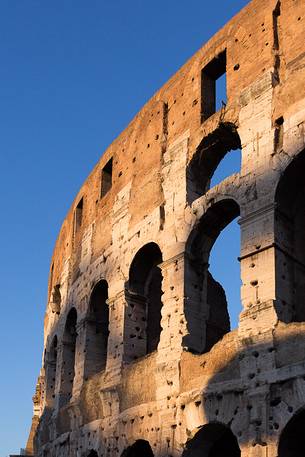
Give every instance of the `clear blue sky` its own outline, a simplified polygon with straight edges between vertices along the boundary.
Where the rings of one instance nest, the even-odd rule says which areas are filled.
[[[215,0],[211,3],[200,0],[157,0],[153,1],[127,0],[60,0],[0,0],[0,116],[1,216],[0,233],[1,237],[0,290],[1,316],[0,348],[1,354],[0,400],[0,457],[17,451],[25,445],[32,414],[32,396],[41,361],[43,320],[46,298],[49,263],[54,243],[62,221],[78,189],[105,149],[157,89],[210,37],[248,1],[244,0]],[[234,228],[228,239],[238,232]],[[235,255],[239,244],[235,242]]]

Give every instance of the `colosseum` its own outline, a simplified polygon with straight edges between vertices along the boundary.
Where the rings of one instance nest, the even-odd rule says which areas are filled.
[[[152,97],[122,133],[108,148],[79,191],[59,233],[50,267],[48,300],[45,317],[43,361],[34,398],[34,415],[26,452],[39,457],[304,457],[305,449],[305,181],[305,0],[253,0],[205,45]],[[241,241],[239,257],[242,308],[237,329],[231,330],[225,290],[211,275],[209,261],[211,249],[222,231],[238,217]],[[242,153],[240,170],[213,186],[210,181],[227,153]],[[217,106],[217,80],[226,76],[227,101]]]

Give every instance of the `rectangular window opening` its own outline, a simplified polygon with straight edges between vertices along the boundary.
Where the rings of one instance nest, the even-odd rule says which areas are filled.
[[[105,196],[111,188],[112,186],[112,175],[113,163],[113,159],[111,158],[106,164],[103,168],[101,174],[101,198]]]
[[[207,119],[224,106],[227,104],[227,92],[226,69],[226,49],[204,67],[201,73],[201,120],[202,122]]]
[[[76,234],[80,228],[82,224],[83,212],[83,196],[76,207],[74,215],[74,233]]]

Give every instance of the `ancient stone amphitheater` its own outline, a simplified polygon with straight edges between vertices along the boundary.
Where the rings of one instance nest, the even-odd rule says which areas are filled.
[[[253,0],[189,60],[152,98],[106,151],[80,190],[61,228],[51,262],[48,301],[45,318],[43,362],[34,399],[34,415],[27,451],[39,457],[141,457],[192,457],[305,457],[305,225],[305,0]],[[242,310],[237,329],[231,331],[225,291],[208,270],[210,252],[221,231],[238,216],[241,234],[240,265]],[[242,151],[241,169],[215,186],[209,184],[226,153]],[[226,75],[227,101],[217,108],[217,80]]]

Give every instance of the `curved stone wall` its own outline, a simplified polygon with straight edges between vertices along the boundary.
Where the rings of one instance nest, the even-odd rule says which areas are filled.
[[[63,224],[57,240],[50,269],[49,292],[44,329],[44,356],[34,401],[34,418],[27,449],[39,456],[162,456],[200,455],[217,457],[226,451],[228,456],[279,457],[290,451],[291,423],[300,431],[305,417],[301,411],[305,404],[305,360],[302,349],[305,340],[304,283],[305,275],[304,198],[305,48],[304,43],[305,3],[301,0],[253,0],[189,60],[152,98],[106,151],[80,190]],[[237,330],[231,331],[225,291],[209,272],[210,252],[221,231],[238,216],[241,234],[240,265],[242,310]],[[211,178],[227,153],[240,149],[242,156],[241,170],[210,188]],[[218,110],[215,102],[216,80],[226,74],[227,99]],[[292,452],[305,453],[302,441],[298,448],[291,446]]]

